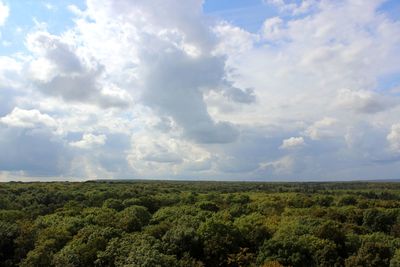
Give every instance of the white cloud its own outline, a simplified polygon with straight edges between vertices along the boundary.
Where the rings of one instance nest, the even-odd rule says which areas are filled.
[[[332,137],[336,135],[337,133],[337,129],[338,123],[337,119],[328,117],[327,117],[315,122],[310,126],[306,129],[305,134],[309,137],[314,140],[317,140],[328,137]]]
[[[104,145],[107,139],[106,135],[100,134],[102,135],[96,135],[89,133],[88,134],[84,134],[81,140],[75,142],[71,142],[69,143],[71,146],[83,149],[89,149],[100,146]]]
[[[65,145],[65,142],[60,135],[55,134],[53,127],[54,121],[49,117],[34,110],[14,110],[14,112],[1,119],[0,128],[0,150],[3,151],[0,155],[0,171],[12,174],[7,179],[13,179],[17,174],[19,179],[24,177],[40,179],[44,177],[59,177],[70,174],[70,161],[73,156]]]
[[[238,132],[232,124],[228,122],[215,122],[208,112],[207,107],[203,99],[203,94],[202,90],[208,90],[214,87],[225,86],[223,78],[224,70],[224,63],[223,58],[219,57],[207,56],[192,58],[181,51],[167,45],[166,49],[170,49],[170,52],[159,54],[155,54],[148,57],[142,58],[143,70],[143,75],[142,77],[144,85],[142,98],[144,103],[161,114],[171,116],[177,124],[183,128],[185,136],[199,143],[229,143],[234,141],[238,137]],[[152,60],[154,55],[159,59],[156,63]],[[165,45],[157,42],[153,45]]]
[[[277,40],[281,38],[282,38],[282,33],[285,32],[281,29],[284,24],[284,21],[279,17],[274,17],[272,18],[266,19],[263,24],[261,31],[261,34],[264,40]]]
[[[281,144],[280,148],[285,149],[294,149],[302,147],[305,145],[305,142],[303,137],[291,137],[282,141],[282,146]]]
[[[303,0],[298,3],[294,2],[295,1],[281,0],[265,0],[264,2],[271,5],[276,7],[281,12],[287,12],[293,15],[300,15],[308,12],[313,8],[316,6],[317,2],[316,0]]]
[[[50,127],[54,127],[58,124],[53,118],[46,114],[43,114],[39,111],[34,109],[28,110],[21,109],[17,107],[12,110],[11,113],[1,118],[0,117],[0,122],[11,127],[33,128],[43,126]]]
[[[23,61],[18,60],[14,58],[6,56],[0,56],[0,88],[5,88],[16,87],[21,84],[21,73],[23,69]]]
[[[396,100],[392,98],[385,97],[371,91],[363,90],[354,91],[347,89],[343,89],[338,92],[336,103],[340,108],[344,108],[350,110],[361,113],[374,113],[382,111],[390,108],[394,105]]]
[[[50,10],[48,11],[53,11],[57,10],[57,7],[54,5],[50,3],[43,3],[46,9]]]
[[[131,101],[131,97],[116,85],[111,83],[109,86],[103,79],[104,73],[104,67],[95,61],[87,61],[84,57],[79,55],[77,49],[66,40],[43,31],[37,31],[28,35],[27,40],[27,47],[36,55],[36,59],[31,61],[29,69],[33,80],[36,86],[45,94],[56,97],[61,97],[64,101],[71,102],[91,103],[103,108],[109,108],[114,107],[121,108],[125,108],[129,106]]]
[[[3,26],[5,23],[7,18],[8,18],[10,10],[8,6],[1,1],[0,2],[0,26]]]
[[[216,46],[216,53],[223,54],[232,54],[241,53],[245,51],[253,48],[253,43],[258,39],[257,35],[248,32],[240,28],[230,24],[224,22],[214,26],[213,30],[219,39],[223,40]]]
[[[389,133],[387,136],[387,140],[389,143],[390,147],[394,152],[399,153],[400,151],[400,125],[398,122],[397,124],[393,124]]]
[[[135,172],[144,177],[170,177],[173,175],[182,175],[187,174],[193,175],[192,172],[207,171],[211,169],[211,153],[196,145],[186,141],[169,138],[159,133],[153,132],[152,134],[148,133],[145,133],[132,136],[132,147],[128,157],[128,161]]]
[[[0,170],[28,175],[38,171],[83,177],[223,178],[236,179],[332,179],[336,177],[355,178],[370,177],[379,170],[382,178],[390,177],[400,166],[393,151],[398,151],[397,128],[399,109],[397,91],[386,90],[385,80],[400,74],[400,29],[397,22],[387,16],[379,7],[381,1],[270,1],[281,13],[266,19],[257,32],[250,32],[232,23],[204,14],[201,0],[178,1],[174,0],[136,1],[89,0],[85,8],[69,7],[75,17],[74,26],[59,34],[50,34],[43,23],[39,23],[25,38],[28,51],[0,57],[0,149],[27,148],[30,142],[38,142],[43,145],[42,150],[30,149],[25,157],[16,152],[10,159],[0,158]],[[57,167],[50,168],[37,159],[43,155]]]
[[[263,171],[261,172],[270,171],[274,174],[275,178],[278,175],[284,175],[292,173],[295,164],[294,160],[295,161],[293,157],[289,156],[285,156],[283,157],[271,162],[260,162],[258,171]]]

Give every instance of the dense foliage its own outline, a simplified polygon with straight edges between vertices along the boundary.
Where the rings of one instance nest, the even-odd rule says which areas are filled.
[[[391,267],[400,266],[400,183],[259,183],[207,182],[176,182],[146,181],[124,182],[99,181],[80,183],[0,183],[0,266],[144,266],[148,267],[159,266],[262,266],[266,267],[293,266],[364,266]]]

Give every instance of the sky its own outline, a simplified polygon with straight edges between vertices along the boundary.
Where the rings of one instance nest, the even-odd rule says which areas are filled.
[[[279,181],[317,181],[379,179],[400,179],[400,0],[194,0],[91,0],[83,1],[0,0],[0,181],[116,179],[153,179]]]

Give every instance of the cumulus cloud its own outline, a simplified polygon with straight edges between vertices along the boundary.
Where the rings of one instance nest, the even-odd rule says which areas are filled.
[[[34,109],[28,110],[21,109],[17,107],[12,110],[13,111],[0,119],[0,123],[13,127],[34,128],[42,126],[50,127],[54,127],[58,124],[53,118],[46,114],[43,114],[39,111]]]
[[[265,171],[270,172],[275,176],[280,175],[284,175],[291,174],[293,170],[293,168],[295,164],[293,157],[289,156],[285,156],[283,157],[278,159],[274,161],[268,162],[261,162],[259,165],[258,171],[262,171],[264,173]]]
[[[130,98],[128,94],[113,84],[109,84],[103,80],[104,68],[96,62],[85,62],[84,58],[80,57],[71,45],[63,41],[61,37],[55,36],[43,31],[40,31],[29,34],[27,38],[27,47],[36,55],[36,59],[30,63],[30,72],[37,87],[45,94],[52,96],[61,97],[64,101],[75,102],[90,103],[95,104],[103,108],[108,108],[112,107],[125,108],[129,106],[130,102]]]
[[[18,173],[18,176],[37,177],[60,176],[67,175],[70,171],[70,161],[72,156],[62,136],[57,133],[58,122],[55,118],[36,109],[24,109],[15,107],[10,113],[0,118],[0,149],[3,153],[0,153],[0,170],[12,173]]]
[[[27,93],[24,81],[21,77],[24,69],[23,61],[6,56],[0,56],[0,116],[3,116],[7,114],[15,107],[16,103],[17,97]]]
[[[8,19],[9,13],[9,7],[1,1],[0,2],[0,26],[3,26],[6,21],[7,17]]]
[[[205,56],[193,58],[182,51],[170,48],[171,52],[167,52],[157,56],[158,60],[155,64],[152,58],[154,54],[147,58],[141,59],[145,67],[144,71],[144,89],[142,97],[144,103],[157,111],[161,114],[165,114],[171,116],[177,124],[183,127],[185,136],[199,143],[228,143],[234,141],[238,135],[238,132],[232,124],[227,122],[215,122],[208,113],[206,105],[203,99],[203,90],[211,88],[215,86],[223,86],[224,63],[223,58],[219,57]]]
[[[78,74],[84,69],[81,62],[77,55],[73,51],[71,46],[66,43],[64,43],[60,37],[52,35],[46,32],[42,31],[38,31],[30,34],[27,38],[27,47],[33,52],[40,56],[50,64],[54,65],[55,70],[56,70],[63,74],[73,73]]]
[[[256,97],[254,93],[254,90],[250,88],[245,88],[247,89],[243,90],[233,87],[229,87],[224,93],[225,96],[235,102],[242,103],[250,104],[256,101]]]
[[[312,139],[315,140],[322,139],[320,138],[332,137],[337,134],[338,134],[337,129],[338,124],[338,120],[334,118],[328,117],[326,117],[322,119],[315,122],[306,129],[305,134]]]
[[[303,137],[291,137],[287,139],[285,139],[282,141],[282,145],[279,147],[282,149],[294,149],[302,147],[305,145],[305,142]]]
[[[187,141],[168,138],[164,135],[161,135],[153,132],[152,134],[148,133],[137,134],[132,137],[132,147],[128,156],[128,160],[131,166],[136,173],[143,177],[162,177],[167,178],[173,175],[193,175],[193,172],[204,171],[209,171],[212,167],[211,163],[212,159],[211,153],[200,147]]]
[[[276,7],[281,12],[285,12],[289,13],[293,15],[300,15],[308,12],[317,5],[317,1],[315,0],[306,0],[300,1],[298,4],[296,1],[280,0],[265,0],[264,2],[271,5]]]
[[[0,153],[0,168],[2,171],[15,172],[20,172],[20,176],[35,177],[62,176],[69,173],[70,161],[72,156],[61,137],[55,134],[52,129],[45,128],[37,128],[25,127],[32,125],[24,124],[22,128],[20,123],[14,126],[8,125],[6,127],[0,123],[0,149],[3,153]]]
[[[120,28],[123,35],[117,37],[123,40],[130,40],[130,43],[111,43],[122,51],[126,51],[132,57],[120,56],[126,61],[120,60],[121,66],[131,66],[130,73],[116,68],[117,72],[107,67],[112,64],[109,58],[104,57],[102,62],[111,76],[125,74],[129,82],[125,85],[139,102],[151,108],[161,116],[168,115],[182,128],[184,137],[199,143],[229,143],[234,141],[240,133],[233,124],[222,120],[215,120],[209,113],[206,104],[203,99],[205,93],[211,90],[223,91],[228,101],[240,103],[253,103],[256,97],[251,89],[242,89],[232,85],[225,74],[225,57],[214,53],[218,43],[215,34],[206,18],[202,13],[202,1],[193,0],[187,1],[183,4],[176,1],[156,1],[156,3],[144,1],[104,1],[101,5],[88,0],[88,7],[83,18],[78,25],[77,31],[87,43],[89,47],[99,46],[98,39],[93,40],[93,32],[103,35],[109,34],[106,46],[95,49],[101,54],[106,54],[115,49],[108,46],[111,40],[116,40],[115,31],[109,31],[111,27]]]
[[[58,34],[48,32],[45,27],[35,26],[26,37],[27,51],[0,57],[0,148],[4,151],[16,148],[11,158],[0,154],[0,171],[28,173],[36,172],[85,177],[251,179],[344,179],[390,177],[399,169],[397,131],[399,107],[397,92],[388,90],[386,81],[400,73],[400,27],[380,7],[381,1],[294,1],[274,0],[265,2],[277,12],[259,25],[259,29],[251,32],[229,21],[204,13],[202,0],[178,1],[174,0],[136,1],[88,0],[85,7],[70,6],[74,19],[73,26]],[[32,147],[28,144],[41,144],[41,149]],[[53,167],[46,166],[46,159]]]
[[[177,150],[178,148],[176,142],[166,140],[160,141],[152,140],[146,136],[141,136],[134,140],[134,148],[132,156],[137,160],[141,160],[149,162],[162,163],[172,163],[174,164],[182,162],[182,158],[179,154]]]
[[[370,91],[364,90],[353,91],[348,89],[343,89],[338,92],[336,103],[339,107],[361,113],[373,113],[380,112],[386,109],[390,108],[394,106],[396,102],[393,98],[385,97],[376,93]]]
[[[69,143],[71,146],[83,149],[88,149],[103,145],[105,144],[107,138],[106,135],[100,134],[102,135],[96,135],[89,133],[83,135],[81,140],[75,142],[71,142]]]
[[[261,31],[261,35],[264,40],[270,40],[275,41],[273,40],[278,40],[282,37],[281,34],[284,31],[280,28],[282,28],[284,24],[284,21],[279,17],[271,17],[273,18],[266,19],[263,24]]]
[[[394,152],[399,153],[400,151],[400,124],[393,124],[391,127],[389,134],[387,136],[387,140],[389,143],[390,147]]]
[[[23,67],[23,63],[14,58],[6,56],[0,56],[0,88],[2,89],[15,87],[21,83],[21,75],[20,77]]]
[[[221,22],[215,26],[212,30],[220,40],[220,41],[217,45],[215,50],[217,54],[233,54],[242,53],[247,50],[253,48],[254,43],[258,38],[258,36],[242,29],[241,28],[225,22]]]

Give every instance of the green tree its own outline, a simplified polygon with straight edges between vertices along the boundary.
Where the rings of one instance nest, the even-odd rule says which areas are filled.
[[[400,267],[400,249],[397,249],[395,252],[395,253],[393,257],[390,262],[390,267]]]
[[[384,211],[376,209],[369,209],[364,212],[363,222],[363,226],[364,226],[373,232],[390,232],[392,225],[394,225],[396,221],[397,217],[395,213],[391,212]]]
[[[121,232],[116,229],[108,227],[104,228],[100,226],[95,226],[91,225],[81,229],[75,237],[64,247],[56,254],[52,260],[52,263],[56,266],[64,266],[85,267],[94,266],[99,252],[105,250],[109,241],[110,240],[121,235]]]
[[[173,267],[178,266],[178,262],[175,256],[163,253],[162,249],[162,245],[160,241],[151,236],[143,234],[128,234],[120,238],[116,238],[110,241],[107,247],[104,251],[98,253],[98,258],[95,263],[99,266],[127,266],[156,267]]]
[[[365,242],[359,250],[356,255],[350,257],[346,259],[345,266],[348,267],[352,267],[365,266],[376,267],[389,266],[390,259],[392,254],[391,249],[387,246],[381,243]]]
[[[234,222],[234,226],[238,229],[241,235],[243,240],[245,240],[247,246],[254,251],[263,243],[265,239],[269,238],[271,235],[268,230],[265,224],[265,217],[258,213],[250,213],[252,214],[242,216],[238,218],[236,218]]]
[[[151,218],[151,215],[145,207],[141,206],[131,206],[127,208],[118,213],[117,217],[118,221],[118,226],[125,231],[130,232],[135,231],[139,231],[143,228],[142,227],[148,224]]]
[[[241,244],[239,237],[240,236],[238,230],[229,223],[227,223],[215,217],[212,217],[201,224],[198,230],[198,234],[202,242],[204,260],[208,265],[213,266],[224,266],[228,259],[228,254],[233,254],[238,252]]]
[[[14,242],[14,240],[18,235],[18,227],[14,224],[7,222],[1,221],[0,219],[0,266],[12,266],[14,254],[15,254],[16,246]]]

